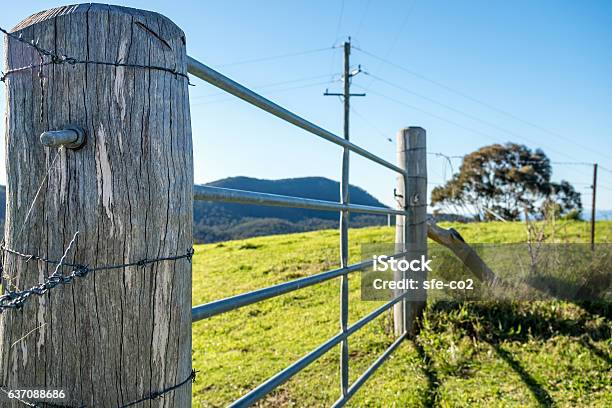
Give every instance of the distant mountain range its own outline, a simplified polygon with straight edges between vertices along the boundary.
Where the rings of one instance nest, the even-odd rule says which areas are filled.
[[[194,238],[196,242],[214,242],[258,236],[332,228],[338,228],[338,212],[333,212],[231,203],[194,201]],[[246,177],[233,177],[207,183],[211,186],[324,200],[329,201],[339,201],[339,182],[320,177],[310,177],[274,180],[269,180]],[[357,204],[385,207],[385,205],[361,188],[351,185],[349,191],[351,202]],[[387,224],[387,217],[383,215],[352,214],[350,220],[351,227],[360,227]],[[4,224],[6,192],[4,186],[0,186],[0,223]],[[596,220],[612,220],[612,210],[601,210],[596,213]],[[439,217],[440,219],[449,219],[453,216]],[[586,220],[590,214],[584,214]]]
[[[612,221],[612,210],[600,210],[596,212],[595,220],[603,220]],[[583,213],[584,220],[585,219],[590,219],[590,212],[589,214]]]
[[[194,206],[194,237],[197,241],[210,242],[264,235],[295,232],[338,227],[338,213],[303,209],[262,206],[232,203],[195,201]],[[207,183],[211,186],[276,194],[339,202],[339,183],[322,177],[311,177],[275,180],[268,180],[245,177],[233,177]],[[351,184],[349,191],[351,203],[384,207],[384,205],[364,190]],[[353,214],[350,219],[351,226],[356,227],[375,225],[386,225],[388,217],[376,215]]]
[[[217,202],[194,201],[194,241],[199,242],[213,242],[257,236],[333,228],[338,226],[338,213],[323,211]],[[236,189],[333,201],[339,201],[339,183],[325,178],[311,177],[276,180],[267,180],[245,177],[233,177],[207,183],[212,186]],[[379,215],[353,214],[350,219],[351,227],[359,227],[375,225],[386,225],[388,217]],[[384,205],[364,190],[351,184],[349,191],[351,202],[358,204],[384,207]],[[6,191],[4,186],[0,186],[0,221],[3,227],[5,216]]]

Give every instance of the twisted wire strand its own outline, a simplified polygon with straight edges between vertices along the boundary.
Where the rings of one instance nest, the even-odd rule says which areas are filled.
[[[60,55],[43,48],[33,41],[26,41],[21,35],[17,35],[8,31],[0,26],[0,31],[9,37],[14,39],[36,50],[42,58],[40,64],[32,64],[27,66],[10,69],[0,75],[0,81],[5,82],[8,75],[36,68],[41,68],[48,65],[59,64],[67,64],[71,65],[80,64],[91,64],[108,66],[136,68],[156,70],[170,73],[178,77],[189,79],[188,75],[175,69],[161,66],[102,61],[83,60],[65,55]],[[50,59],[44,62],[44,57],[48,57]]]
[[[120,269],[130,267],[143,267],[153,263],[165,261],[173,261],[183,259],[187,259],[191,262],[194,252],[193,248],[191,248],[183,254],[179,255],[162,257],[150,259],[146,258],[137,261],[114,265],[107,265],[95,267],[90,267],[86,265],[66,263],[63,262],[68,251],[76,239],[77,233],[72,240],[63,256],[59,261],[32,254],[28,254],[13,250],[4,246],[0,248],[6,252],[24,258],[27,262],[31,260],[36,260],[44,263],[56,265],[55,272],[51,275],[43,280],[43,282],[26,290],[18,290],[14,291],[8,290],[5,294],[0,296],[0,313],[8,309],[21,309],[32,295],[42,296],[52,289],[59,285],[66,285],[71,283],[77,278],[84,278],[90,273],[95,272]],[[72,267],[72,271],[68,275],[64,275],[60,270],[62,266]]]

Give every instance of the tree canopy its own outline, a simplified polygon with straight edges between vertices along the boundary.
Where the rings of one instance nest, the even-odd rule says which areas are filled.
[[[518,220],[523,213],[537,217],[542,216],[552,210],[558,215],[579,214],[582,208],[580,195],[568,181],[551,182],[552,170],[550,160],[541,149],[532,150],[523,145],[512,143],[485,146],[465,156],[459,171],[445,185],[434,188],[432,192],[432,203],[438,211],[462,213],[476,213],[479,219],[491,220],[498,218],[509,220]]]

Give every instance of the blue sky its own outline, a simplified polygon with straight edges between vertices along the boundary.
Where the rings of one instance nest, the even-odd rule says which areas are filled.
[[[340,0],[335,1],[253,1],[195,2],[128,1],[111,3],[157,11],[176,22],[187,34],[188,54],[340,136],[342,129],[342,106],[338,98],[321,96],[325,89],[340,91],[341,49],[331,49],[351,34],[354,45],[365,52],[353,50],[352,61],[374,76],[361,74],[354,79],[354,92],[366,90],[367,98],[353,98],[351,140],[392,162],[396,161],[394,143],[388,142],[402,126],[422,126],[428,131],[428,151],[460,156],[490,143],[512,141],[543,149],[554,162],[596,162],[612,170],[612,2],[602,1],[406,1]],[[283,122],[194,78],[190,89],[196,183],[237,175],[265,178],[323,176],[338,180],[340,172],[340,148]],[[361,186],[389,205],[392,201],[395,174],[353,154],[350,183]],[[586,166],[553,165],[554,180],[567,179],[583,194],[584,207],[590,207],[591,168]],[[33,12],[65,4],[54,1],[11,2],[4,5],[0,25],[8,29]],[[445,159],[428,156],[430,187],[449,179],[451,170]],[[600,171],[597,208],[612,209],[612,172]],[[300,55],[249,63],[245,61],[313,50],[320,50]],[[395,66],[382,63],[371,54],[393,62]],[[0,166],[0,182],[5,183],[4,166]],[[4,86],[0,86],[0,96],[4,101]],[[453,160],[455,171],[461,162]]]

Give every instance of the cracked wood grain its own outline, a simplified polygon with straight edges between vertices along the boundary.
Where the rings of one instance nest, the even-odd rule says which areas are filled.
[[[6,237],[9,247],[53,257],[59,257],[76,230],[81,233],[67,261],[91,266],[119,264],[140,259],[175,255],[192,247],[192,203],[193,167],[187,79],[161,71],[89,64],[44,66],[12,75],[7,80],[6,144],[7,148],[7,204]],[[191,371],[191,265],[185,259],[94,274],[50,293],[24,306],[23,311],[0,314],[0,385],[7,387],[64,387],[69,398],[63,404],[113,408],[184,380]],[[56,8],[36,14],[18,24],[13,31],[38,41],[41,47],[79,59],[161,66],[186,72],[184,33],[168,19],[156,13],[122,7],[92,4]],[[78,151],[63,151],[48,178],[26,228],[18,234],[29,205],[55,152],[39,144],[38,137],[45,130],[60,129],[70,122],[87,130],[88,143]],[[54,271],[44,265],[5,256],[6,271],[20,288],[32,286]],[[10,38],[6,43],[5,68],[39,63],[37,52]],[[149,407],[183,407],[191,405],[191,385],[186,385],[162,398],[143,405]],[[43,98],[42,122],[39,114],[41,94]],[[44,94],[38,75],[42,68]]]

